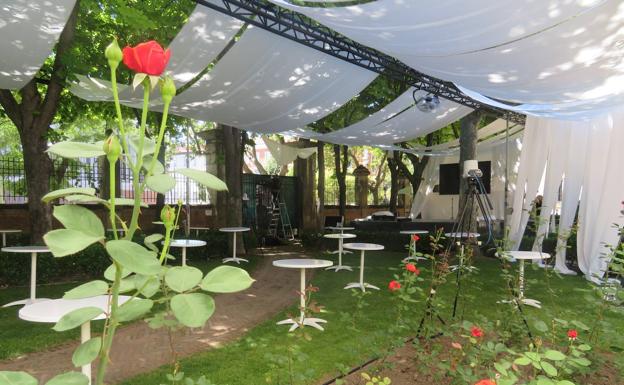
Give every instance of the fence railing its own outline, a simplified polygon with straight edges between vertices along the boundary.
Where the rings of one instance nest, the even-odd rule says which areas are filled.
[[[53,168],[49,182],[50,190],[72,187],[90,187],[95,189],[98,194],[102,191],[104,178],[104,170],[103,163],[97,159],[88,158],[75,160],[63,159],[55,159],[52,163]],[[27,202],[27,188],[24,167],[24,163],[21,159],[0,157],[0,204],[22,204]],[[210,195],[208,189],[183,175],[174,173],[173,176],[176,181],[175,187],[165,195],[165,203],[175,203],[180,199],[193,205],[210,203]],[[131,170],[122,164],[119,173],[119,197],[134,198],[132,184],[133,179]],[[156,204],[157,193],[149,190],[144,190],[142,198],[146,204]]]

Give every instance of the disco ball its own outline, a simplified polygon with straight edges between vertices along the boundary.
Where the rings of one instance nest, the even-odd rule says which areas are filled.
[[[420,111],[425,112],[435,112],[437,109],[440,103],[439,99],[437,95],[428,94],[428,95],[419,98],[416,102],[416,106]]]

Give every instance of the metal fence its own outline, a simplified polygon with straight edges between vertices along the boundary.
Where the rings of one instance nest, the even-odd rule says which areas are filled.
[[[245,198],[243,202],[243,220],[246,225],[259,228],[268,228],[268,220],[270,220],[270,213],[267,208],[270,207],[272,176],[268,175],[247,174],[243,174],[242,179],[242,190]],[[292,227],[299,227],[301,204],[299,185],[299,178],[295,177],[279,176],[280,196],[287,208]]]
[[[50,190],[72,187],[90,187],[95,189],[98,194],[102,191],[103,176],[105,170],[102,163],[97,159],[88,158],[75,160],[63,159],[57,159],[52,162],[53,170],[49,182]],[[21,159],[0,157],[0,204],[22,204],[27,202],[27,189],[23,162]],[[189,203],[193,205],[210,203],[210,195],[208,189],[194,181],[182,175],[173,173],[173,177],[176,181],[175,187],[165,195],[165,203],[175,203],[180,199],[187,202],[187,190]],[[122,164],[119,173],[119,197],[134,198],[132,185],[133,179],[131,170]],[[154,191],[144,190],[142,198],[147,204],[155,204],[157,195]]]

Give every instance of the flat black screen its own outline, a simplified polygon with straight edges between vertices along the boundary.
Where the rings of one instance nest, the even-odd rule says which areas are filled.
[[[458,195],[459,193],[460,174],[459,167],[459,163],[454,163],[452,164],[444,164],[440,165],[439,174],[439,195]],[[491,190],[491,161],[480,161],[478,164],[479,168],[483,173],[482,181],[487,193],[489,194]]]

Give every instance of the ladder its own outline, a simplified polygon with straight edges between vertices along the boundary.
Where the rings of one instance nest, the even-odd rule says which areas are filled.
[[[281,196],[278,197],[279,201],[278,204],[273,206],[271,216],[271,220],[269,226],[269,234],[277,238],[279,235],[278,233],[281,226],[281,234],[285,238],[290,240],[294,240],[294,234],[288,213],[287,207],[285,203],[281,198]]]

